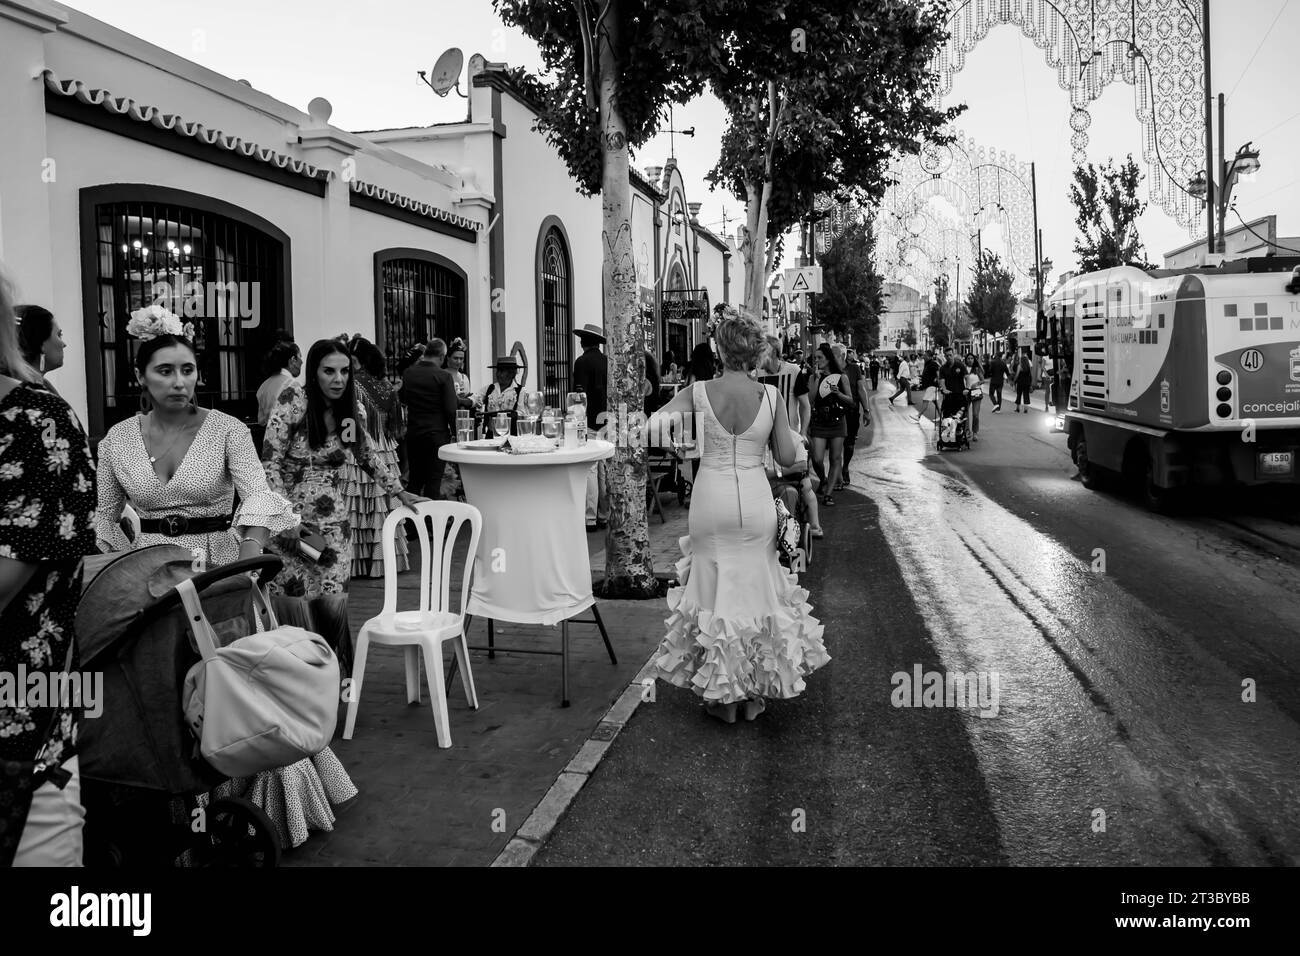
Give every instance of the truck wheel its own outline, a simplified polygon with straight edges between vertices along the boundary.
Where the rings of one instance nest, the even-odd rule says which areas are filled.
[[[1148,510],[1155,514],[1164,515],[1170,515],[1176,513],[1181,498],[1175,490],[1159,486],[1155,481],[1154,474],[1154,464],[1148,456],[1141,486],[1142,498]]]
[[[1098,490],[1101,483],[1101,476],[1099,472],[1099,468],[1091,463],[1088,457],[1086,440],[1081,436],[1076,443],[1074,459],[1078,468],[1080,481],[1083,486],[1090,490]]]

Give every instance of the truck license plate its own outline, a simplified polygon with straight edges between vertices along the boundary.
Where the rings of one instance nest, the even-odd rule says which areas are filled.
[[[1292,452],[1265,452],[1258,455],[1258,471],[1261,476],[1270,475],[1292,475],[1294,466]]]

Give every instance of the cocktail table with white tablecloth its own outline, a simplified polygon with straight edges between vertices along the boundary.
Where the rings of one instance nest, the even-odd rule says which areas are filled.
[[[489,642],[488,653],[508,649],[494,646],[493,622],[498,621],[538,625],[562,625],[561,652],[510,648],[518,652],[558,654],[564,658],[562,692],[563,705],[568,705],[567,655],[569,622],[590,607],[595,617],[580,623],[597,623],[612,660],[616,660],[595,604],[584,523],[587,472],[594,462],[613,456],[614,446],[610,442],[593,439],[580,446],[536,454],[509,454],[500,450],[446,445],[439,450],[443,460],[458,464],[467,500],[482,512],[483,524],[466,614],[488,618]]]

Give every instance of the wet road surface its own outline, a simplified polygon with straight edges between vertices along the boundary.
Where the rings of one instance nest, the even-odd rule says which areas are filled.
[[[878,397],[874,425],[853,461],[854,484],[822,518],[827,533],[804,580],[833,658],[797,701],[773,703],[756,723],[725,726],[702,715],[693,694],[660,684],[656,701],[641,706],[537,859],[538,864],[628,863],[1167,864],[1300,865],[1300,525],[1293,500],[1219,499],[1195,513],[1172,519],[1153,517],[1122,495],[1087,491],[1074,479],[1063,436],[1049,433],[1043,413],[983,415],[981,439],[971,451],[935,453],[932,428]],[[998,696],[961,707],[895,707],[893,674],[913,675],[919,672],[972,675]],[[1254,688],[1255,702],[1243,702],[1243,681]]]

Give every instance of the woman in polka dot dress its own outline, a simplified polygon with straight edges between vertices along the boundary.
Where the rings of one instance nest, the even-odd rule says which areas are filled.
[[[119,550],[165,543],[189,548],[196,558],[212,566],[260,554],[271,535],[293,532],[300,522],[287,498],[269,487],[246,425],[219,411],[196,408],[193,398],[197,375],[196,351],[187,338],[167,333],[150,336],[137,351],[135,370],[152,410],[112,427],[99,446],[99,503],[94,525],[102,550]],[[332,831],[335,818],[331,806],[355,797],[357,790],[330,748],[311,758],[248,778],[232,780],[216,789],[217,796],[243,796],[262,808],[277,828],[282,847],[298,846],[306,840],[310,829]],[[117,525],[128,502],[141,517],[141,532],[129,543]],[[284,622],[313,628],[312,620],[295,620],[277,610]],[[238,490],[240,506],[230,531],[234,494]]]

